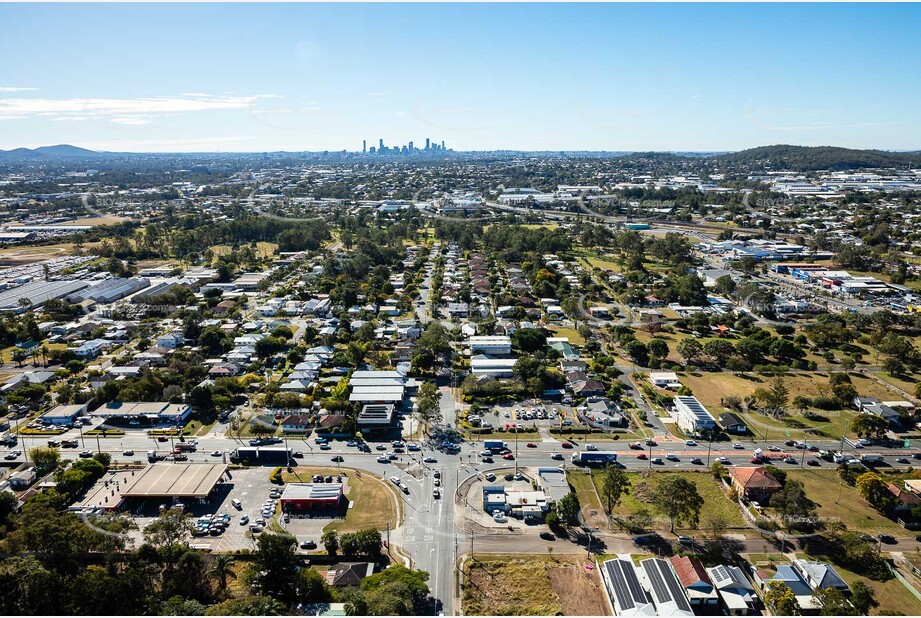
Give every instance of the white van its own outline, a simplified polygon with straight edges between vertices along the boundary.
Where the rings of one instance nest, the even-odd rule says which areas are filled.
[[[239,510],[242,508],[242,504],[240,500],[235,498],[231,500],[231,502],[232,506]]]

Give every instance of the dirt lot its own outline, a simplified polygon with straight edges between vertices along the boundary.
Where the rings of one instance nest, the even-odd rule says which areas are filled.
[[[463,597],[463,610],[465,615],[610,615],[604,596],[604,591],[597,569],[585,569],[586,562],[579,556],[532,556],[511,555],[498,557],[492,555],[478,557],[476,562],[466,564]]]

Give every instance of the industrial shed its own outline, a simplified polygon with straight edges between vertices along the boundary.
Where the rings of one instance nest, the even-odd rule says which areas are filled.
[[[0,310],[7,311],[21,312],[26,309],[19,304],[21,299],[28,299],[32,307],[37,307],[51,299],[62,298],[89,285],[89,281],[77,280],[69,281],[35,281],[19,286],[7,289],[0,293]]]

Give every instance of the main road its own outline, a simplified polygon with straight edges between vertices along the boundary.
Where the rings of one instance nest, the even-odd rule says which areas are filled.
[[[458,486],[471,476],[510,466],[513,462],[496,458],[494,463],[481,463],[479,455],[480,448],[475,442],[463,444],[459,453],[450,455],[425,449],[414,453],[402,454],[389,463],[377,462],[384,450],[364,453],[339,441],[333,442],[329,450],[322,450],[312,439],[288,438],[287,444],[297,455],[298,465],[313,467],[336,466],[330,459],[340,454],[344,459],[340,466],[370,472],[386,479],[396,475],[410,489],[408,494],[397,493],[403,501],[403,522],[395,522],[390,533],[391,542],[412,558],[414,567],[430,572],[430,587],[441,611],[448,615],[456,613],[455,576],[459,556],[467,552],[469,537],[464,531],[459,534],[455,524],[461,502],[457,492]],[[637,459],[639,452],[623,442],[597,441],[598,451],[616,451],[620,463],[628,470],[701,469],[718,457],[726,457],[731,464],[748,464],[752,449],[759,444],[747,442],[741,450],[725,443],[688,445],[681,441],[669,441],[642,451],[647,459]],[[129,431],[124,436],[109,438],[83,436],[80,448],[60,450],[64,459],[77,459],[81,450],[110,452],[115,462],[133,462],[146,459],[146,451],[154,448],[167,452],[172,445],[148,437],[144,431]],[[524,468],[551,466],[572,467],[569,454],[586,448],[582,441],[576,442],[573,449],[566,449],[554,437],[546,437],[531,447],[519,445],[518,464]],[[520,530],[515,533],[487,533],[477,536],[477,551],[546,552],[549,543],[539,541],[535,529],[523,535]],[[245,440],[207,435],[198,438],[198,451],[188,454],[190,462],[224,461],[231,450],[248,444]],[[632,546],[629,537],[602,532],[598,537],[610,548],[626,551]],[[20,445],[11,449],[23,451],[46,444],[48,437],[20,437]],[[908,449],[874,449],[890,464],[897,464],[894,458],[909,456]],[[785,468],[799,467],[813,455],[796,449],[787,449],[796,460],[796,464],[774,463]],[[80,438],[79,430],[70,430],[56,439]],[[838,448],[838,442],[817,442],[821,448]],[[434,497],[436,471],[440,473],[438,498]],[[24,461],[21,455],[3,463],[16,464]],[[662,464],[652,464],[649,456],[662,459]],[[552,545],[558,553],[563,552],[559,541]],[[834,468],[833,464],[821,461],[821,468]],[[673,453],[677,460],[664,459],[667,453]],[[701,464],[690,463],[692,457],[700,458]],[[12,450],[6,447],[0,453],[6,456]],[[133,455],[124,455],[127,450],[135,451]],[[563,461],[550,457],[563,455]],[[899,543],[911,543],[911,538]]]

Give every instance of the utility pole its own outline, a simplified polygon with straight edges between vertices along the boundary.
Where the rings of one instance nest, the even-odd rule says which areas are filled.
[[[709,469],[710,458],[711,456],[712,442],[712,433],[708,442],[708,448],[707,461],[706,465]]]
[[[653,448],[651,444],[649,446],[649,467],[651,470],[652,466],[652,456]]]

